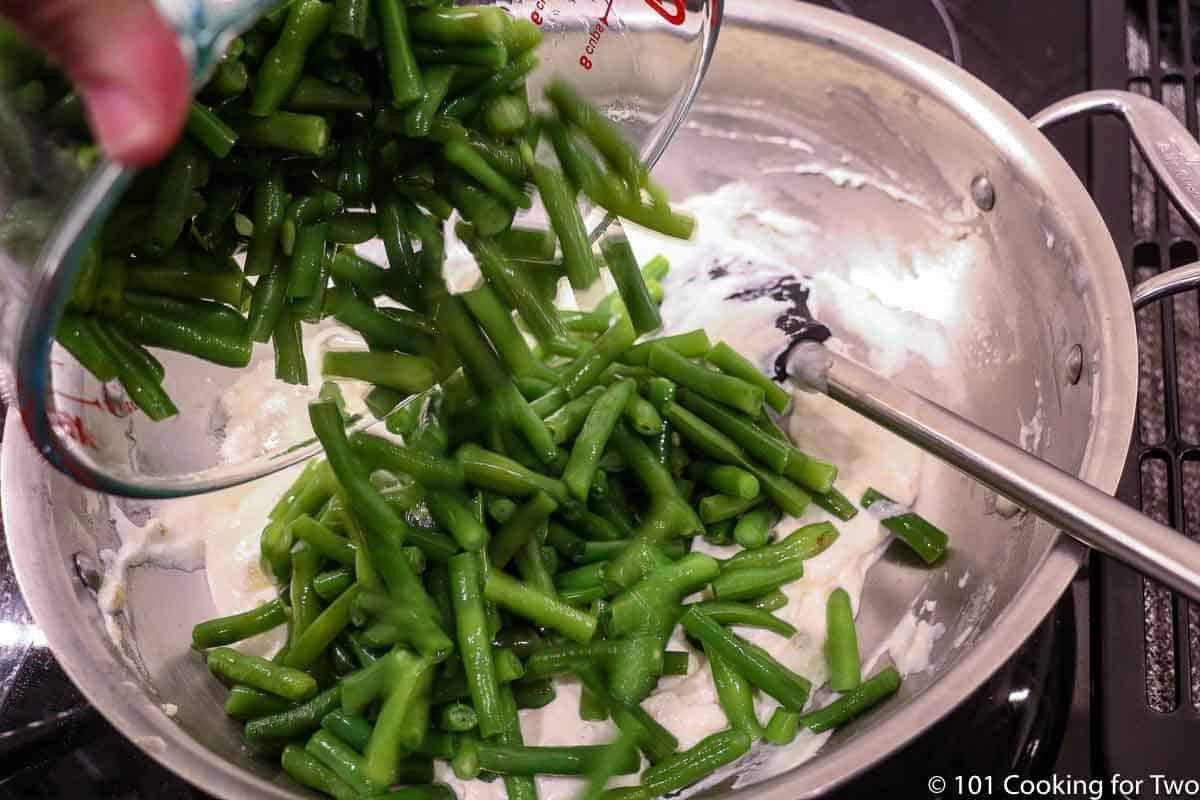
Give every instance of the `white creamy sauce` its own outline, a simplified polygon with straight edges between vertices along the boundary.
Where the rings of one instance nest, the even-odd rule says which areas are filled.
[[[728,300],[731,294],[795,275],[807,262],[808,241],[820,234],[811,223],[780,213],[746,184],[732,184],[684,204],[698,217],[697,241],[682,244],[627,227],[633,247],[642,262],[660,251],[672,261],[662,313],[668,334],[704,327],[714,342],[721,339],[767,370],[787,343],[774,321],[788,305],[767,295],[750,301]],[[276,590],[259,566],[259,538],[269,510],[297,474],[297,467],[255,483],[201,498],[160,503],[154,520],[141,529],[118,523],[121,550],[109,558],[102,604],[109,613],[120,612],[126,569],[152,561],[192,569],[205,563],[216,615],[246,611],[272,599]],[[916,357],[937,368],[949,360],[939,326],[926,316],[921,293],[938,291],[917,281],[893,283],[885,294],[869,288],[884,266],[847,278],[820,272],[811,275],[809,304],[818,319],[879,345],[854,356],[888,376]],[[862,512],[849,522],[833,521],[841,535],[831,547],[805,564],[805,577],[785,588],[790,601],[775,613],[798,629],[791,639],[753,628],[737,631],[819,687],[828,678],[824,655],[826,598],[835,587],[845,588],[858,611],[867,573],[891,539],[877,517]],[[840,465],[839,488],[853,500],[871,485],[906,507],[915,503],[925,456],[916,448],[822,395],[796,391],[786,425],[797,446],[814,456]],[[244,457],[272,436],[302,438],[308,434],[306,406],[313,389],[287,389],[274,381],[268,367],[245,374],[222,400],[238,426],[229,431],[228,457]],[[676,735],[684,749],[726,725],[704,657],[692,650],[688,675],[665,678],[645,704],[645,709]],[[582,722],[578,715],[579,684],[562,681],[555,701],[544,708],[520,712],[526,744],[596,744],[611,740],[612,724]],[[905,673],[928,668],[930,650],[944,626],[909,616],[883,645],[894,663]],[[778,772],[813,756],[828,737],[804,731],[786,748],[759,747],[738,765],[739,782]],[[500,800],[504,783],[459,782],[445,765],[439,765],[439,779],[449,783],[463,800]],[[542,800],[567,800],[575,796],[580,782],[566,778],[540,778]],[[283,627],[239,645],[246,652],[269,656],[283,643]],[[801,519],[783,518],[775,535],[784,536],[800,525],[831,518],[813,504]],[[310,375],[320,375],[317,351],[331,342],[309,342]],[[776,703],[764,695],[757,703],[764,725]],[[696,540],[695,549],[724,556],[734,551]],[[678,632],[672,648],[689,647]]]

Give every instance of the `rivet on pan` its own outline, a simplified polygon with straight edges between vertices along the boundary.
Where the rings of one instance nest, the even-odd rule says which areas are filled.
[[[974,178],[970,184],[971,194],[976,205],[983,211],[989,211],[994,208],[996,200],[995,189],[993,185],[986,176],[980,175]]]
[[[1067,382],[1071,385],[1077,384],[1081,377],[1083,365],[1083,357],[1082,350],[1080,345],[1074,345],[1068,353],[1065,364],[1065,375]]]
[[[77,575],[86,588],[94,592],[98,591],[102,582],[102,576],[99,568],[95,561],[85,553],[79,552],[72,557]]]

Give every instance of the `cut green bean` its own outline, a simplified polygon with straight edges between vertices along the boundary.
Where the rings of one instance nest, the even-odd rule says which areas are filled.
[[[688,750],[680,752],[646,770],[642,776],[642,785],[651,796],[660,796],[680,790],[700,780],[718,769],[739,759],[751,748],[752,737],[742,730],[726,730],[710,735]]]
[[[762,739],[765,732],[756,715],[752,687],[732,666],[726,659],[717,653],[706,650],[719,702],[729,722],[731,728],[743,731],[754,740]]]
[[[590,287],[599,276],[599,269],[595,261],[572,190],[562,174],[550,168],[534,163],[533,168],[533,177],[545,206],[553,228],[558,235],[563,252],[564,269],[572,288],[582,290]]]
[[[244,685],[235,685],[230,691],[224,707],[226,714],[235,719],[246,720],[277,714],[288,710],[297,704],[282,698]]]
[[[885,668],[871,678],[861,683],[858,688],[840,697],[826,707],[808,713],[799,718],[799,723],[814,733],[818,733],[835,728],[868,710],[899,689],[901,682],[900,674],[891,666]]]
[[[473,705],[478,717],[480,735],[487,737],[495,736],[503,730],[501,700],[490,638],[487,632],[486,615],[484,607],[483,579],[478,555],[471,553],[463,553],[450,559],[449,566],[459,649],[461,654]],[[488,574],[489,581],[495,571]]]
[[[538,492],[514,511],[513,515],[495,535],[489,547],[489,554],[493,568],[503,569],[513,558],[523,546],[533,538],[535,533],[558,508],[558,503],[544,492]]]
[[[707,361],[725,373],[754,384],[763,389],[766,402],[779,414],[785,413],[790,401],[790,396],[787,391],[772,381],[752,363],[724,342],[720,341],[704,355]]]
[[[733,408],[751,416],[757,416],[762,413],[764,394],[762,389],[744,380],[712,371],[691,362],[668,347],[656,344],[650,351],[648,362],[650,368],[680,385],[714,401]]]
[[[195,626],[192,633],[193,646],[198,649],[205,649],[229,645],[268,631],[285,622],[287,618],[287,613],[282,602],[277,599],[257,608],[238,614],[206,621]]]
[[[242,654],[229,648],[223,647],[210,651],[207,658],[208,668],[212,673],[229,681],[265,691],[293,701],[303,701],[315,695],[318,687],[315,679],[299,670],[276,664],[266,659]]]
[[[948,545],[948,535],[919,515],[901,506],[871,487],[864,493],[860,505],[879,518],[881,524],[916,553],[928,565],[934,565],[944,556]]]
[[[830,593],[826,607],[826,639],[825,650],[830,669],[830,688],[839,693],[846,693],[858,688],[862,681],[859,648],[853,613],[848,593],[840,587]]]
[[[774,712],[765,730],[765,739],[771,744],[778,746],[785,746],[792,743],[797,735],[801,716],[798,712],[779,707]]]
[[[297,744],[289,744],[284,748],[281,758],[281,764],[285,772],[294,780],[303,786],[333,797],[337,800],[354,800],[359,797],[357,790],[343,780],[320,760]]]
[[[746,567],[724,572],[712,582],[713,596],[722,601],[753,599],[801,578],[804,571],[803,562],[799,560],[787,560],[772,566],[756,567]]]
[[[596,631],[597,621],[595,617],[580,611],[526,584],[516,580],[498,570],[491,570],[484,581],[484,596],[490,601],[541,626],[555,630],[574,641],[585,643],[591,640]]]
[[[736,466],[707,462],[693,461],[687,467],[684,474],[722,494],[750,501],[759,495],[759,481],[749,472]]]
[[[770,613],[770,611],[744,603],[715,600],[710,600],[695,604],[698,610],[713,620],[723,625],[733,625],[765,629],[789,639],[797,633],[795,627]]]
[[[436,367],[430,359],[396,352],[370,352],[326,351],[322,363],[322,374],[361,380],[411,394],[421,392],[436,384]]]
[[[286,21],[275,44],[265,55],[256,79],[254,95],[250,105],[250,112],[256,116],[265,117],[277,111],[294,88],[303,71],[308,50],[326,30],[333,16],[334,6],[319,0],[301,0],[290,7]]]
[[[375,11],[380,24],[380,32],[387,63],[387,72],[394,107],[401,108],[420,99],[424,93],[424,84],[410,37],[408,13],[405,3],[400,0],[375,0]]]
[[[571,494],[581,502],[586,502],[599,461],[619,420],[637,387],[633,381],[621,381],[609,387],[594,403],[573,445],[570,458],[563,474],[563,480]]]

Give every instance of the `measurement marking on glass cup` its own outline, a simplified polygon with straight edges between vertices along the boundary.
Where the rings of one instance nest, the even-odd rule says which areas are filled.
[[[592,58],[595,54],[603,34],[609,28],[609,18],[613,5],[613,0],[608,0],[606,6],[604,14],[598,19],[589,32],[587,43],[584,48],[584,52],[579,59],[580,66],[586,70],[591,70],[593,66]]]
[[[593,59],[598,49],[604,34],[610,27],[609,17],[613,7],[614,0],[607,0],[605,10],[589,31],[587,42],[579,59],[580,66],[585,70],[591,70],[594,65]],[[669,0],[666,5],[658,0],[644,0],[645,3],[671,25],[679,26],[684,23],[686,16],[686,7],[685,0]],[[537,7],[531,14],[531,19],[537,24],[541,25],[541,15],[538,9],[544,8],[544,0],[538,0]]]

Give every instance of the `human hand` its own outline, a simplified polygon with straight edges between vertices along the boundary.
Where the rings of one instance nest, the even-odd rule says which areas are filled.
[[[189,69],[180,51],[175,34],[147,0],[0,0],[0,15],[6,17],[64,67],[85,102],[94,136],[108,157],[130,166],[145,166],[159,160],[175,142],[183,126],[189,100]]]

